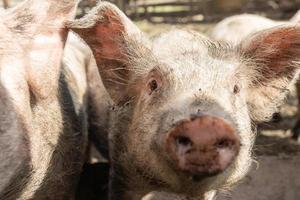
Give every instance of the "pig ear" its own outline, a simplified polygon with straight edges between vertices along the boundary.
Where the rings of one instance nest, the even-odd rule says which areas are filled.
[[[28,84],[33,94],[38,98],[45,98],[54,90],[58,83],[58,79],[61,62],[62,53],[68,30],[65,27],[65,21],[74,15],[77,3],[76,0],[26,0],[17,7],[6,13],[3,17],[4,18],[3,22],[12,36],[11,40],[15,41],[25,56],[23,62],[26,67]]]
[[[298,76],[300,65],[300,26],[281,26],[256,33],[241,43],[241,49],[244,60],[247,60],[246,69],[245,71],[253,71],[245,76],[250,76],[250,81],[247,93],[247,99],[253,119],[257,121],[263,121],[269,118],[274,113],[285,97],[290,85],[293,84]]]
[[[125,15],[125,14],[112,4],[105,2],[101,2],[98,6],[91,11],[88,15],[81,19],[69,23],[68,26],[82,38],[91,48],[96,59],[98,69],[104,84],[108,92],[115,103],[119,103],[125,101],[130,95],[128,89],[128,84],[133,74],[133,70],[129,69],[130,65],[129,50],[133,40],[138,43],[142,43],[142,33]]]

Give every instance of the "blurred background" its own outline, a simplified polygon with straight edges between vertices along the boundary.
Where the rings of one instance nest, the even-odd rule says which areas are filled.
[[[300,111],[298,111],[298,99],[296,93],[296,89],[292,87],[292,92],[286,103],[281,109],[280,114],[280,118],[274,121],[259,125],[258,135],[254,149],[255,163],[251,172],[244,180],[242,184],[229,195],[226,193],[219,197],[218,200],[230,199],[235,200],[300,200],[300,138],[298,142],[291,139],[291,130],[300,118]],[[174,28],[180,28],[197,31],[208,35],[218,22],[232,15],[246,13],[250,13],[262,16],[279,21],[288,21],[300,8],[300,0],[109,0],[114,3],[122,10],[147,34],[151,37],[153,37]],[[83,16],[93,7],[97,4],[97,0],[81,0],[77,14],[78,18]],[[13,7],[23,0],[0,0],[0,7],[5,8]]]
[[[277,19],[289,19],[300,7],[300,0],[108,0],[114,3],[128,15],[131,19],[138,20],[145,20],[156,23],[180,23],[203,22],[215,22],[227,16],[240,13],[253,13],[263,15],[270,18]],[[83,0],[80,4],[80,9],[78,12],[78,17],[83,15],[94,6],[96,5],[97,0]],[[1,6],[5,8],[14,6],[17,3],[23,0],[0,0]]]
[[[198,22],[210,22],[217,21],[227,16],[239,13],[259,13],[271,18],[280,19],[288,18],[296,12],[300,6],[300,0],[111,0],[116,4],[132,19],[137,20],[147,20],[151,22],[179,23]]]
[[[253,13],[263,15],[270,18],[277,19],[285,19],[289,18],[297,11],[300,6],[300,0],[109,0],[114,3],[128,15],[132,20],[146,20],[155,23],[172,23],[211,22],[215,22],[227,16],[240,13]],[[80,5],[81,11],[77,14],[80,16],[84,15],[90,8],[96,4],[96,0],[85,0]]]
[[[300,0],[106,0],[115,4],[130,17],[130,19],[134,20],[142,30],[151,36],[155,36],[164,31],[174,27],[185,28],[198,31],[205,33],[209,32],[216,23],[229,16],[237,14],[246,13],[255,14],[277,20],[289,20],[300,8]],[[99,0],[81,0],[77,12],[77,18],[79,18],[86,14],[89,10],[95,6]],[[0,0],[0,7],[5,8],[12,7],[24,0]]]

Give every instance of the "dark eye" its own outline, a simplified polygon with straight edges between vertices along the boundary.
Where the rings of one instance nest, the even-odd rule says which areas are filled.
[[[152,91],[156,90],[158,87],[157,81],[155,80],[151,80],[149,84],[149,86],[151,90]]]
[[[162,76],[160,72],[156,69],[154,69],[150,71],[148,76],[147,79],[146,90],[148,95],[151,95],[162,87]]]
[[[238,94],[240,91],[240,87],[237,85],[235,85],[233,90],[234,94]]]
[[[158,89],[158,84],[157,80],[153,79],[151,79],[148,83],[148,92],[150,96],[154,91]]]

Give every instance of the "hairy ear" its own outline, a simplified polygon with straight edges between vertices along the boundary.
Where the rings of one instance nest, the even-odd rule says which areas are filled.
[[[251,36],[241,43],[241,51],[243,56],[247,61],[246,67],[254,72],[250,79],[247,99],[253,119],[259,121],[267,120],[282,102],[286,95],[289,87],[297,79],[300,66],[300,26],[295,26],[289,25],[274,28],[259,32]]]
[[[38,98],[45,98],[55,89],[58,83],[58,78],[61,62],[64,44],[66,39],[68,30],[64,26],[65,21],[75,14],[76,0],[29,0],[25,1],[15,8],[1,16],[0,24],[1,26],[1,20],[6,33],[0,36],[7,40],[5,49],[13,49],[14,55],[21,55],[18,59],[26,69],[26,72],[28,84],[33,94]],[[7,50],[8,54],[6,57],[11,56]]]
[[[69,23],[68,26],[82,38],[91,48],[96,59],[98,69],[104,84],[111,97],[115,103],[119,103],[127,99],[129,94],[128,85],[133,74],[133,70],[130,69],[130,49],[132,44],[135,43],[139,46],[143,46],[143,37],[141,32],[115,5],[105,2],[100,2],[98,6],[91,11],[88,15],[81,19]]]

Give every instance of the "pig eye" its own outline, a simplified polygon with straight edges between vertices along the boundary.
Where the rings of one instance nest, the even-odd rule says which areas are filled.
[[[235,85],[233,89],[233,93],[236,94],[238,94],[240,91],[240,87],[237,85]]]
[[[157,81],[155,80],[151,80],[151,82],[149,84],[150,89],[153,91],[157,89],[158,87]]]
[[[158,81],[152,78],[152,79],[149,80],[148,85],[148,94],[151,95],[154,91],[158,89],[159,85],[158,86]]]
[[[151,70],[148,76],[147,81],[148,79],[146,87],[147,93],[149,95],[151,95],[158,90],[159,90],[162,85],[162,78],[160,72],[156,69],[152,69],[154,70]]]

